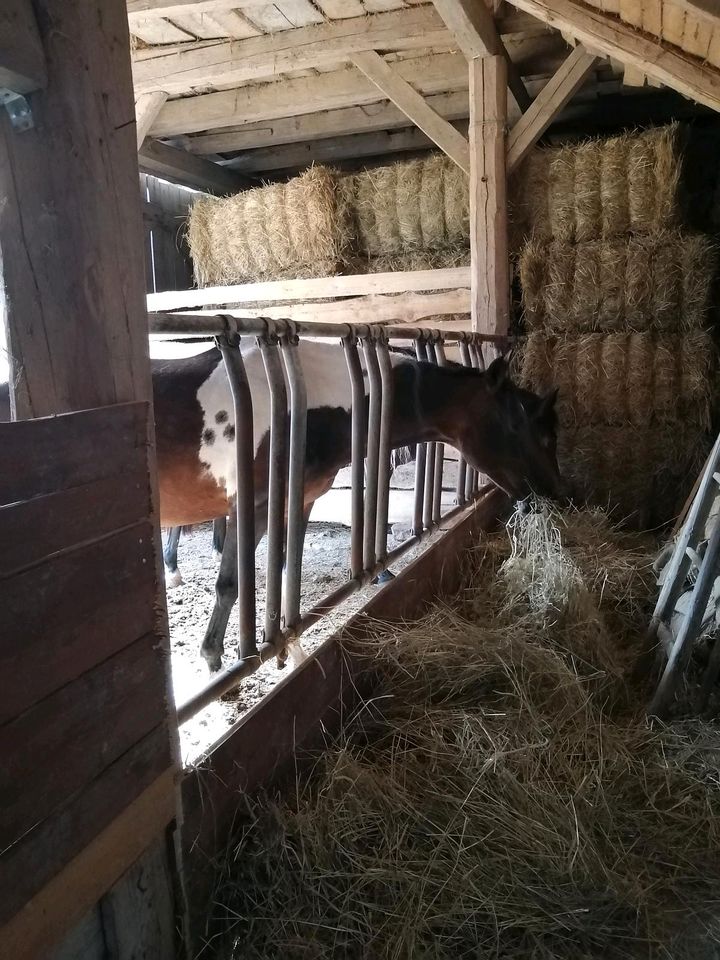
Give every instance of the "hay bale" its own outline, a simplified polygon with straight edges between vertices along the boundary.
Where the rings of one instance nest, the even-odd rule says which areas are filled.
[[[634,529],[645,529],[666,523],[673,519],[682,505],[696,475],[696,466],[707,449],[706,436],[695,429],[682,429],[676,420],[673,425],[661,423],[642,428],[631,425],[582,424],[560,429],[558,436],[558,459],[561,471],[573,484],[578,500],[608,510],[614,520]]]
[[[200,286],[239,283],[258,280],[330,275],[338,272],[347,253],[351,235],[351,220],[345,191],[339,187],[339,178],[325,167],[313,167],[289,182],[254,189],[223,199],[203,196],[192,205],[188,220],[188,241],[194,266],[196,283]]]
[[[436,250],[469,245],[469,192],[467,175],[445,155],[437,154],[424,158],[367,170],[352,176],[353,204],[360,253],[370,257],[404,254],[417,250]]]
[[[348,262],[348,270],[354,273],[372,273],[434,269],[465,266],[469,266],[471,257],[469,249],[462,247],[436,251],[432,250],[419,250],[410,252],[370,257],[356,257]]]
[[[523,226],[526,236],[572,242],[617,238],[629,233],[646,234],[677,225],[679,221],[679,184],[681,163],[679,125],[673,124],[665,127],[606,139],[596,139],[577,145],[536,150],[519,169],[511,194],[516,198],[515,220]]]
[[[543,328],[553,332],[610,332],[619,330],[670,332],[702,328],[705,324],[713,285],[716,251],[713,242],[706,236],[667,231],[650,236],[635,236],[620,240],[575,244],[535,241],[527,244],[519,260],[519,270],[526,324],[529,329]]]
[[[677,338],[644,333],[608,334],[588,334],[572,337],[546,336],[536,331],[525,338],[519,352],[518,373],[520,383],[529,388],[543,393],[554,387],[559,388],[558,413],[561,426],[600,424],[619,426],[629,424],[639,427],[669,423],[683,424],[692,431],[700,432],[709,428],[715,364],[715,350],[711,334],[696,331]]]

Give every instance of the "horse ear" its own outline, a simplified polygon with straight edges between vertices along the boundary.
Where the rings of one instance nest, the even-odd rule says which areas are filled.
[[[498,356],[490,365],[486,371],[486,381],[492,392],[499,390],[509,377],[509,370],[507,362],[504,357]]]
[[[559,392],[559,388],[554,388],[542,398],[536,412],[536,419],[541,419],[545,417],[554,410]]]

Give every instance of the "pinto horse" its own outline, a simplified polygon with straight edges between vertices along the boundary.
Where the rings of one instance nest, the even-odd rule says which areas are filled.
[[[556,456],[556,391],[543,398],[512,383],[506,361],[498,357],[485,372],[454,364],[440,367],[403,353],[391,353],[393,392],[391,447],[396,448],[434,440],[454,446],[472,467],[488,477],[514,500],[524,500],[532,493],[557,498],[564,493]],[[200,650],[211,671],[219,670],[229,616],[237,597],[237,546],[234,498],[236,493],[233,406],[230,386],[220,352],[216,348],[189,358],[153,361],[153,377],[161,520],[163,526],[190,525],[230,514],[216,588],[216,603]],[[302,341],[298,347],[307,389],[307,433],[304,504],[306,521],[314,502],[332,486],[335,476],[351,459],[351,390],[342,346],[327,342]],[[259,348],[242,352],[253,400],[256,545],[266,531],[269,433],[269,391]],[[297,646],[289,651],[297,661],[303,654]]]

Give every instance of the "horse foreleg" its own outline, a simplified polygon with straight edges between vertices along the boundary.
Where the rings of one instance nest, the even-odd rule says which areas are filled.
[[[238,595],[238,572],[237,517],[236,508],[233,504],[228,520],[222,551],[219,571],[216,583],[216,600],[201,648],[201,654],[206,661],[211,672],[221,669],[221,661],[224,650],[224,640],[230,615]],[[265,504],[265,509],[256,510],[255,548],[265,534],[267,509]]]
[[[163,556],[166,569],[166,573],[165,582],[168,589],[176,587],[183,583],[182,577],[178,569],[177,561],[178,546],[182,527],[177,526],[169,529],[167,537],[166,543],[163,549]]]

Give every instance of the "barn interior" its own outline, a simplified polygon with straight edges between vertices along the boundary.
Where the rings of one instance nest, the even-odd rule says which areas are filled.
[[[376,957],[715,957],[718,947],[719,784],[718,503],[718,238],[720,223],[720,12],[713,0],[105,0],[7,0],[0,12],[0,246],[8,384],[0,408],[0,656],[4,676],[0,730],[0,955],[14,958]],[[366,475],[361,451],[313,507],[297,579],[299,609],[269,639],[267,612],[279,561],[271,530],[290,551],[291,511],[263,537],[251,576],[240,560],[240,617],[232,615],[221,672],[210,677],[198,652],[216,589],[210,522],[182,532],[178,562],[187,582],[173,591],[163,559],[163,503],[150,360],[254,343],[289,348],[294,339],[351,344],[365,367],[399,344],[439,367],[455,361],[486,372],[493,357],[506,354],[515,383],[542,395],[557,389],[557,463],[573,494],[572,508],[540,500],[525,514],[448,442],[416,444],[392,474],[380,405],[368,414]],[[298,630],[311,656],[300,666],[279,670],[274,657]],[[369,561],[355,510],[384,510]],[[243,639],[243,582],[252,597],[252,640]]]

